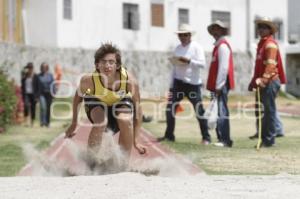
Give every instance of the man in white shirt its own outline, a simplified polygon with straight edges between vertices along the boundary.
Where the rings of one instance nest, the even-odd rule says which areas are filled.
[[[215,41],[214,45],[215,45],[214,49],[212,53],[212,59],[209,71],[207,83],[207,89],[213,93],[213,96],[217,98],[218,104],[218,115],[217,126],[216,131],[219,142],[214,144],[215,146],[226,147],[232,147],[233,142],[230,138],[229,110],[227,104],[228,98],[228,94],[229,90],[234,88],[234,71],[232,51],[230,45],[224,36],[229,32],[227,26],[221,21],[218,20],[208,26],[208,32],[214,37]]]
[[[191,40],[192,35],[194,32],[188,24],[181,24],[178,31],[175,32],[178,36],[180,43],[175,49],[173,59],[177,60],[177,62],[173,62],[173,70],[171,79],[170,94],[166,110],[167,126],[164,137],[158,138],[158,141],[166,140],[171,141],[175,141],[174,129],[175,127],[175,113],[176,108],[185,95],[193,105],[200,128],[202,136],[202,144],[210,144],[210,136],[208,132],[207,121],[206,119],[202,117],[205,111],[204,110],[202,103],[201,89],[202,81],[200,77],[200,69],[205,69],[205,55],[203,50],[201,46],[197,43]]]

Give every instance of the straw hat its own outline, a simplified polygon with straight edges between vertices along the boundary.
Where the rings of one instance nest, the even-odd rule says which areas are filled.
[[[277,28],[275,24],[274,24],[270,18],[266,17],[261,17],[263,18],[260,18],[255,21],[256,25],[260,24],[264,24],[270,27],[272,32],[273,35],[276,31],[277,33]]]
[[[176,34],[191,33],[192,35],[196,33],[189,24],[180,24],[179,29],[176,31],[175,32]]]
[[[228,25],[223,22],[219,20],[217,20],[215,21],[207,27],[208,32],[211,34],[212,34],[212,30],[213,26],[218,26],[226,30],[227,33],[228,29]]]

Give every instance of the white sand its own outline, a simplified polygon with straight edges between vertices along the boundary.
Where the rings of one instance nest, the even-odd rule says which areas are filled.
[[[286,174],[282,174],[273,176],[209,176],[203,173],[192,176],[188,175],[185,168],[181,166],[179,161],[171,157],[166,159],[158,158],[149,160],[145,159],[132,165],[131,170],[137,171],[158,170],[158,176],[152,176],[148,177],[138,173],[128,172],[116,173],[121,169],[119,165],[121,152],[117,145],[114,145],[111,138],[104,143],[105,146],[95,158],[99,164],[101,169],[96,173],[88,170],[80,157],[81,149],[71,142],[66,142],[66,146],[70,148],[77,163],[75,163],[78,176],[74,177],[62,177],[65,170],[64,163],[51,154],[50,158],[30,147],[25,147],[25,151],[33,169],[32,174],[41,177],[20,177],[0,178],[0,199],[13,199],[17,198],[24,199],[42,199],[46,198],[53,199],[116,199],[179,199],[210,198],[214,199],[223,198],[278,198],[282,199],[291,198],[300,198],[300,176],[295,176]],[[112,172],[117,174],[110,174],[104,175],[107,171],[104,163],[109,162],[109,168],[113,168]],[[81,162],[84,167],[79,167]]]
[[[273,176],[208,176],[204,174],[199,174],[195,176],[175,177],[167,177],[153,176],[149,177],[136,173],[129,173],[125,173],[97,176],[57,177],[20,177],[0,178],[0,199],[18,198],[23,199],[34,199],[47,198],[52,199],[56,198],[63,199],[67,198],[78,199],[94,198],[101,199],[121,199],[125,198],[140,199],[181,199],[186,198],[190,199],[197,198],[256,198],[300,198],[300,176],[293,176],[284,174]]]

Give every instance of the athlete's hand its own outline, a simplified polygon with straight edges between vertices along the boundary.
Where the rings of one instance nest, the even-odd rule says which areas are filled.
[[[76,123],[72,123],[68,128],[65,133],[65,138],[71,138],[76,134],[74,132],[76,128],[77,124]]]
[[[147,148],[144,146],[140,144],[136,143],[134,145],[135,149],[139,152],[139,154],[143,155],[144,154],[147,152]]]

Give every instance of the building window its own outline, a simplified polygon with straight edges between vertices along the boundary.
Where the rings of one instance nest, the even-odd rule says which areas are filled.
[[[278,20],[276,21],[275,19],[274,24],[276,25],[277,29],[277,31],[274,35],[275,39],[279,40],[283,40],[284,39],[283,36],[284,36],[283,33],[283,25],[282,21]]]
[[[189,24],[189,11],[188,9],[184,9],[180,8],[178,11],[178,26],[181,24]]]
[[[72,0],[63,0],[63,18],[68,20],[72,20]]]
[[[139,17],[138,6],[139,5],[135,4],[124,3],[123,6],[123,28],[126,29],[135,30],[139,30]]]
[[[211,16],[212,22],[217,21],[215,20],[219,20],[222,21],[226,26],[227,24],[228,30],[228,35],[232,34],[231,33],[231,16],[230,12],[220,11],[212,11]]]
[[[162,4],[158,4],[152,3],[151,6],[152,22],[152,26],[163,27],[164,25],[164,5]]]

